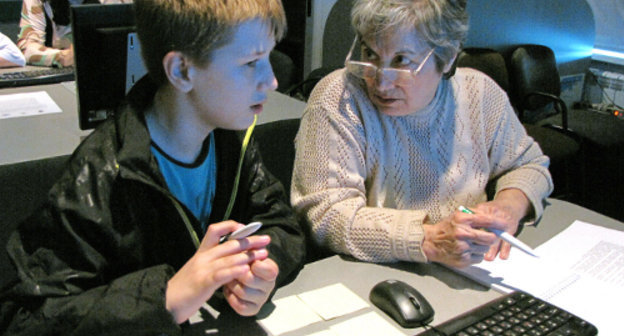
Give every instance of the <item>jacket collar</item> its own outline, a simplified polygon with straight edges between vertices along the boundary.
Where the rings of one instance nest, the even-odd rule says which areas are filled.
[[[143,179],[146,177],[155,181],[163,187],[165,184],[164,179],[158,170],[157,163],[152,154],[150,149],[151,141],[145,120],[144,115],[145,110],[152,104],[157,90],[155,83],[147,75],[134,85],[126,98],[126,100],[115,115],[115,119],[116,129],[118,130],[117,137],[119,144],[119,150],[117,158],[120,169],[120,173],[122,177],[129,178],[133,177]],[[149,176],[140,176],[145,174]]]

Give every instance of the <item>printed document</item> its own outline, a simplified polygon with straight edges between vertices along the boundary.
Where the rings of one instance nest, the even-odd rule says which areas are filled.
[[[63,111],[60,108],[48,94],[46,91],[38,91],[37,92],[21,93],[0,95],[0,119],[14,118],[46,114],[51,113],[59,113]]]
[[[613,307],[619,307],[624,300],[624,232],[610,229],[576,220],[572,225],[542,245],[535,249],[541,258],[534,258],[512,248],[510,258],[506,260],[497,259],[491,262],[484,261],[478,264],[457,271],[483,284],[505,293],[517,289],[530,293],[591,322],[598,328],[600,335],[617,335],[621,327],[619,321],[620,310]]]

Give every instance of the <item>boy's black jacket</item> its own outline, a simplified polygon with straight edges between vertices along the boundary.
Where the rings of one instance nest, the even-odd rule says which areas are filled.
[[[191,225],[201,240],[203,235],[199,223],[185,207],[177,208],[150,150],[150,138],[141,112],[153,99],[155,87],[146,77],[136,85],[122,111],[96,129],[75,151],[63,175],[50,191],[47,204],[19,225],[7,244],[8,253],[15,264],[19,281],[4,289],[1,295],[0,328],[7,335],[125,335],[180,334],[182,330],[165,308],[165,292],[168,279],[194,254],[196,249],[182,217],[189,217]],[[265,168],[253,139],[245,154],[236,201],[230,218],[242,223],[261,221],[264,225],[259,233],[270,235],[269,255],[279,266],[278,286],[292,279],[302,267],[305,256],[304,235],[281,184]],[[217,185],[210,223],[221,222],[231,194],[243,136],[241,132],[215,130],[217,157]]]

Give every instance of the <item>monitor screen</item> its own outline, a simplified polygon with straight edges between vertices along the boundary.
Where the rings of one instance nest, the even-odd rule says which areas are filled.
[[[79,123],[79,127],[84,130],[93,128],[112,115],[114,110],[134,83],[146,73],[140,55],[140,46],[136,37],[134,22],[133,4],[86,4],[71,7],[72,19],[72,28],[74,40],[75,73],[77,92]]]

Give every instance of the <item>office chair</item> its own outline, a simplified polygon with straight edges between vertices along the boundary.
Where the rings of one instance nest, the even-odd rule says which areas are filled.
[[[560,97],[561,89],[560,78],[554,53],[548,46],[533,44],[523,44],[512,49],[509,61],[513,93],[512,102],[517,109],[519,117],[525,124],[533,125],[534,132],[546,137],[540,144],[551,160],[551,172],[555,181],[555,188],[558,188],[557,182],[562,180],[567,196],[562,198],[578,202],[583,197],[585,172],[585,166],[583,139],[569,127],[567,105]],[[563,141],[562,135],[574,141],[566,145]],[[564,174],[564,179],[555,180],[555,174]],[[559,132],[561,135],[555,136],[553,131]]]
[[[286,93],[301,100],[306,101],[315,85],[325,76],[335,70],[343,67],[345,58],[349,50],[355,34],[350,21],[350,14],[353,4],[353,0],[337,0],[332,7],[327,17],[323,31],[322,50],[322,59],[320,68],[312,69],[310,73],[300,82],[291,87]]]
[[[561,118],[561,129],[568,131],[568,112],[566,104],[560,97],[561,90],[560,77],[557,68],[554,52],[547,46],[531,44],[517,46],[512,52],[510,60],[510,71],[512,75],[515,96],[511,97],[519,112],[519,116],[522,121],[530,123],[535,123],[557,113]]]
[[[516,84],[521,98],[523,94],[527,96],[533,91],[545,92],[523,101],[518,105],[529,111],[542,102],[537,99],[546,99],[555,102],[555,107],[560,106],[561,114],[557,114],[536,120],[536,124],[559,129],[570,134],[578,140],[582,147],[581,178],[577,183],[581,184],[582,196],[578,203],[605,214],[620,218],[624,217],[624,209],[621,205],[621,196],[624,189],[624,121],[620,120],[614,116],[578,107],[566,108],[565,104],[557,97],[560,91],[559,77],[552,52],[548,47],[537,45],[521,45],[512,51],[510,66],[514,69]]]
[[[578,196],[578,192],[574,186],[574,181],[578,174],[577,169],[581,148],[577,139],[573,136],[563,133],[558,130],[552,129],[538,125],[522,122],[528,135],[537,141],[545,155],[549,157],[551,162],[549,167],[555,186],[555,190],[551,197],[571,200]],[[512,92],[514,88],[510,83],[518,79],[512,77],[508,70],[506,62],[502,54],[493,49],[472,47],[463,49],[457,57],[457,67],[469,67],[479,70],[493,79],[507,93],[510,98],[519,94]],[[531,67],[527,66],[527,71],[531,71]],[[525,83],[524,88],[530,88]],[[519,110],[515,108],[517,115]]]
[[[276,78],[278,82],[277,92],[284,93],[295,83],[295,80],[297,71],[296,66],[294,62],[291,57],[284,53],[274,48],[269,55],[269,59],[273,69]]]

